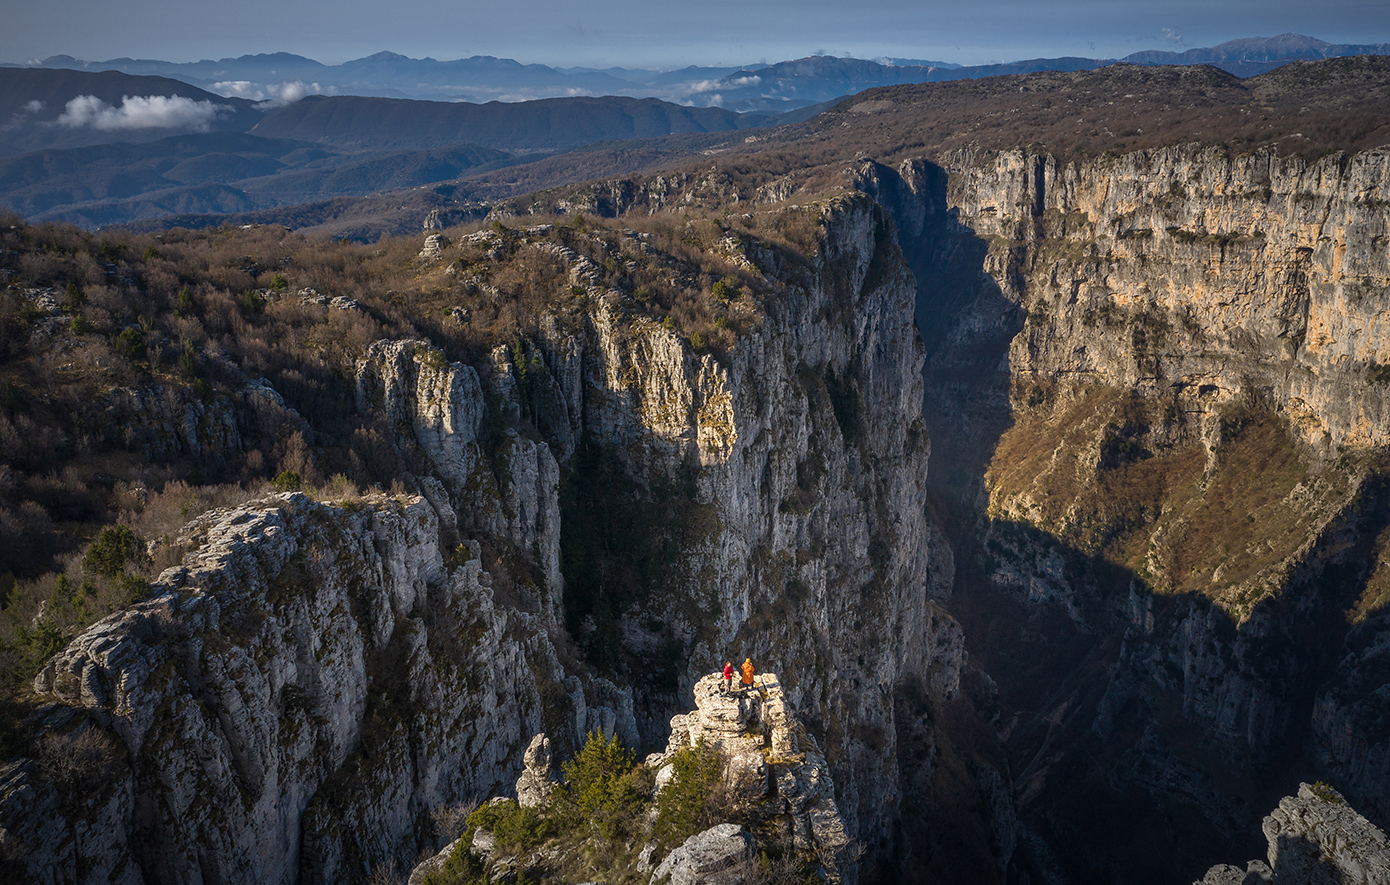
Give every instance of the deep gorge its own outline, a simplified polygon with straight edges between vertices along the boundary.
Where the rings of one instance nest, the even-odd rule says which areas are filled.
[[[154,461],[198,456],[243,463],[295,432],[330,456],[401,466],[399,487],[254,497],[199,516],[166,543],[179,555],[143,599],[84,630],[39,671],[33,721],[61,735],[99,729],[122,751],[99,785],[54,791],[33,758],[7,764],[0,798],[10,860],[38,881],[337,881],[408,866],[431,843],[429,811],[462,796],[507,792],[537,731],[570,752],[595,728],[644,749],[662,746],[695,681],[735,655],[779,674],[789,703],[826,753],[846,831],[861,847],[858,881],[1174,882],[1264,851],[1259,820],[1303,781],[1326,780],[1377,825],[1387,823],[1385,553],[1390,524],[1386,466],[1390,152],[1303,158],[1190,144],[1071,160],[1037,152],[968,150],[893,164],[857,159],[829,191],[776,182],[752,199],[720,191],[718,175],[623,180],[559,195],[497,225],[453,231],[410,265],[420,304],[365,290],[349,308],[278,290],[229,317],[219,360],[235,366],[234,330],[272,323],[351,329],[349,358],[329,372],[346,428],[320,420],[290,386],[223,368],[211,398],[122,395],[128,448]],[[478,327],[507,284],[545,299],[532,327],[489,338]],[[31,307],[22,348],[73,340],[72,311]],[[637,230],[641,213],[703,204],[722,210],[669,222],[675,234]],[[375,338],[388,308],[446,317]]]

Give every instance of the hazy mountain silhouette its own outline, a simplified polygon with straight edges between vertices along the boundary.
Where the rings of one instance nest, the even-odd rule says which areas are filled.
[[[821,56],[777,63],[739,66],[694,66],[674,71],[617,68],[558,68],[484,55],[455,60],[415,59],[390,51],[334,65],[327,65],[296,55],[281,52],[185,63],[123,58],[94,62],[58,55],[38,63],[43,67],[174,77],[217,93],[257,98],[274,98],[285,83],[301,83],[308,92],[433,100],[514,101],[581,94],[651,97],[682,104],[778,112],[875,87],[1054,70],[1071,71],[1102,67],[1117,60],[1104,58],[1038,58],[999,64],[963,66],[948,62],[895,58],[867,60]],[[1331,44],[1308,36],[1285,34],[1274,37],[1241,38],[1212,47],[1179,51],[1150,50],[1132,54],[1121,60],[1137,64],[1212,64],[1244,77],[1262,73],[1290,60],[1390,53],[1390,45]]]

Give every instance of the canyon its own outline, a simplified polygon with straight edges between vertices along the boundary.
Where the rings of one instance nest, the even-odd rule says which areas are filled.
[[[539,731],[567,758],[594,731],[655,751],[722,661],[748,656],[769,672],[829,767],[837,813],[860,858],[845,881],[1169,882],[1247,874],[1213,866],[1266,854],[1267,816],[1301,821],[1349,804],[1374,854],[1390,812],[1387,705],[1390,334],[1382,304],[1390,279],[1390,149],[1318,153],[1197,142],[1089,152],[975,145],[740,169],[741,159],[556,189],[491,207],[488,223],[454,228],[441,212],[411,241],[412,311],[445,318],[359,343],[336,373],[355,426],[341,445],[405,467],[394,490],[266,494],[198,516],[168,542],[177,560],[154,579],[149,597],[84,628],[38,671],[31,721],[71,747],[104,742],[113,760],[100,782],[54,775],[55,742],[0,768],[0,845],[35,881],[306,881],[360,879],[437,851],[429,812],[461,798],[509,795]],[[168,396],[125,396],[129,444],[237,461],[263,426],[306,428],[290,383],[248,378],[217,409]],[[353,311],[384,317],[399,291],[334,307],[267,288],[267,318],[349,323]],[[546,310],[514,337],[480,330],[509,285],[545,290]],[[814,132],[895,115],[891,99],[868,97],[828,115]],[[26,334],[65,335],[57,307]],[[708,313],[653,293],[657,278]]]

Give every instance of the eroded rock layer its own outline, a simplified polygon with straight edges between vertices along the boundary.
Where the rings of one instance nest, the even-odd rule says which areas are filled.
[[[1061,851],[1071,875],[1093,875],[1148,850],[1123,834],[1181,825],[1171,802],[1206,822],[1155,864],[1179,876],[1230,838],[1249,838],[1260,810],[1291,789],[1294,770],[1322,772],[1374,815],[1385,810],[1384,735],[1376,728],[1384,630],[1382,562],[1387,515],[1382,450],[1388,440],[1384,298],[1390,285],[1389,153],[1332,154],[1313,162],[1264,149],[1240,156],[1224,148],[1189,145],[1072,161],[1024,151],[963,152],[890,169],[867,162],[854,171],[856,184],[890,209],[919,284],[919,316],[928,348],[926,411],[934,442],[931,484],[947,507],[960,566],[954,609],[1003,692],[1023,812],[1036,873],[1057,866],[1049,852]],[[1123,808],[1132,826],[1111,825]]]

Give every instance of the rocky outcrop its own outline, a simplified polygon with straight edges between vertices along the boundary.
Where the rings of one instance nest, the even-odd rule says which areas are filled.
[[[1252,860],[1244,871],[1228,865],[1215,866],[1197,885],[1262,885],[1275,881],[1305,883],[1312,885],[1371,885],[1390,881],[1390,841],[1384,833],[1347,805],[1343,797],[1329,786],[1300,784],[1297,796],[1282,798],[1277,809],[1264,819],[1262,828],[1269,845],[1267,863]]]
[[[652,875],[654,885],[702,885],[737,885],[748,878],[748,866],[754,860],[754,845],[752,837],[737,824],[728,823],[718,825],[690,837],[680,846],[668,854]]]
[[[423,261],[433,260],[439,258],[442,254],[444,249],[448,244],[447,238],[442,234],[430,234],[425,237],[422,248],[417,257]]]
[[[648,756],[643,765],[656,776],[650,806],[628,812],[625,850],[610,838],[596,840],[588,820],[575,822],[572,804],[552,805],[557,794],[562,803],[574,803],[574,796],[554,793],[546,735],[535,735],[527,749],[527,769],[517,782],[515,806],[505,797],[493,797],[462,839],[417,866],[410,874],[411,883],[442,867],[457,852],[469,852],[482,873],[495,879],[512,875],[566,879],[570,871],[584,868],[584,857],[605,856],[608,870],[649,872],[652,885],[711,882],[731,885],[746,882],[756,873],[758,852],[782,859],[786,866],[829,882],[853,885],[858,881],[859,847],[850,840],[835,802],[834,785],[818,745],[788,709],[776,674],[758,674],[753,685],[724,692],[720,673],[703,676],[694,689],[695,710],[673,717],[666,751]],[[675,789],[683,776],[709,777],[685,801],[705,802],[705,793],[723,792],[719,807],[731,818],[692,834],[660,856],[657,827],[663,790]],[[486,825],[487,810],[507,815],[529,808],[532,832],[546,834],[517,845],[516,837],[504,847]],[[700,761],[678,775],[678,753]],[[714,770],[703,769],[704,758],[714,761]]]
[[[835,788],[830,769],[816,741],[791,714],[776,674],[756,674],[753,685],[724,693],[722,678],[718,673],[704,676],[694,686],[695,711],[671,718],[671,735],[664,753],[647,758],[646,765],[660,769],[673,754],[686,747],[703,747],[717,753],[722,761],[726,785],[742,801],[762,806],[753,816],[786,834],[792,850],[819,857],[831,879],[852,883],[858,880],[857,863],[860,849],[849,836],[835,799]]]
[[[176,542],[189,550],[183,565],[162,574],[151,599],[97,623],[50,662],[35,681],[35,691],[110,724],[130,765],[112,789],[128,798],[109,813],[103,837],[78,839],[63,852],[29,851],[23,861],[37,879],[69,880],[74,866],[94,881],[128,872],[168,882],[225,881],[288,882],[332,881],[414,858],[418,820],[436,805],[510,785],[521,766],[527,737],[547,726],[573,744],[588,723],[571,702],[543,619],[496,605],[475,543],[452,571],[443,566],[435,511],[421,498],[370,498],[337,506],[286,493],[234,510],[210,512],[191,523]],[[11,781],[0,801],[0,817],[9,834],[64,830],[47,809],[28,802],[22,781]]]
[[[552,759],[550,742],[545,734],[537,734],[526,748],[524,759],[525,768],[516,784],[517,803],[523,808],[544,806],[549,800],[558,779]]]

